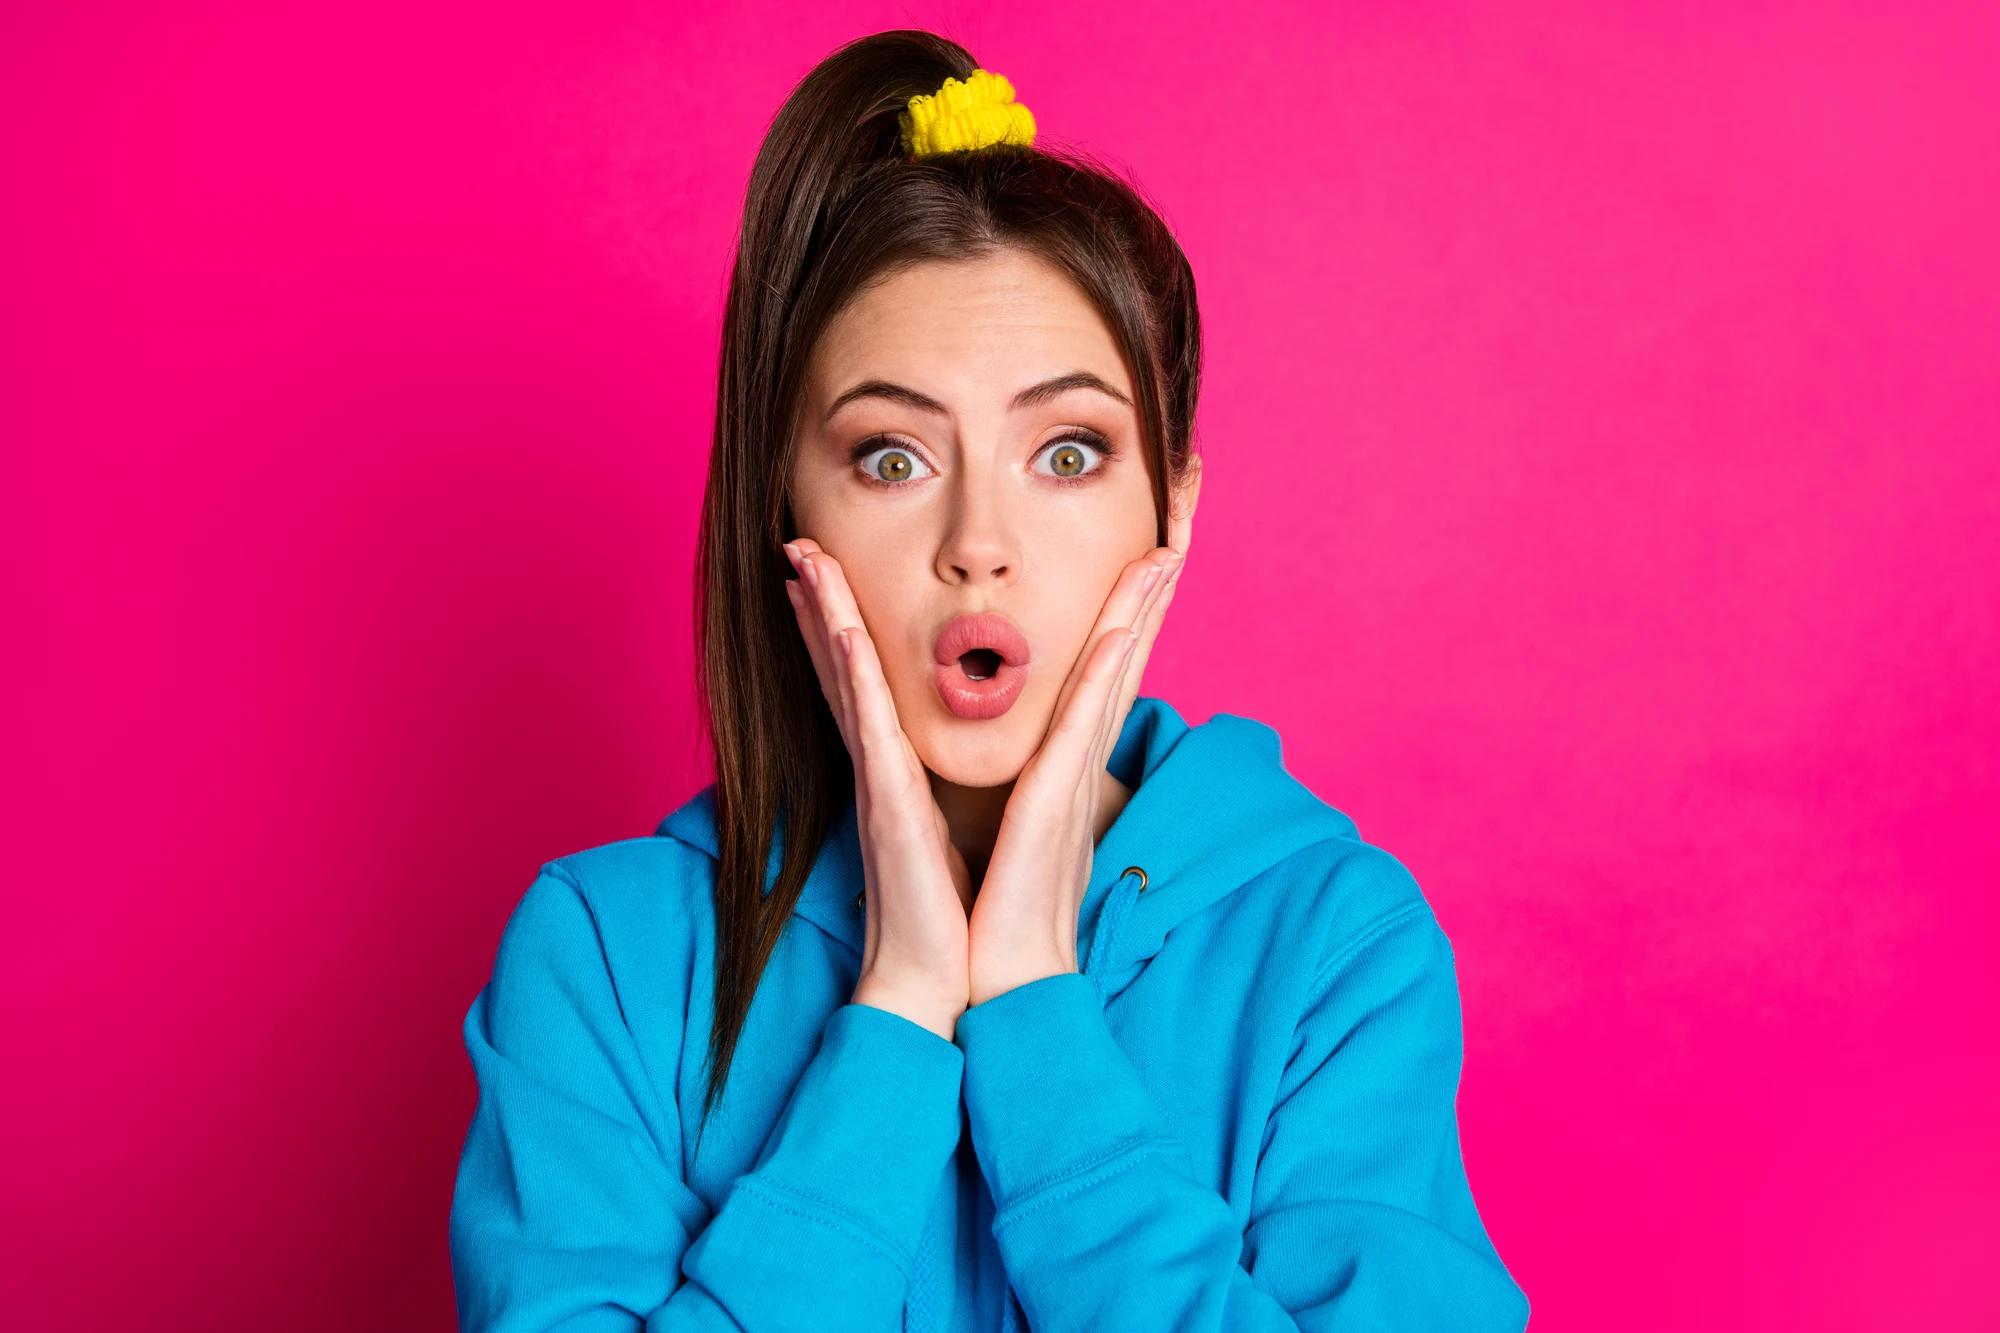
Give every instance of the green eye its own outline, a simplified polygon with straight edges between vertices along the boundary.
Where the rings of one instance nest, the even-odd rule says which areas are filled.
[[[876,449],[857,459],[860,472],[870,481],[892,485],[920,480],[931,475],[932,470],[917,453],[894,445],[888,445]]]
[[[1094,441],[1080,438],[1064,438],[1055,442],[1037,457],[1033,466],[1035,471],[1043,475],[1063,479],[1075,479],[1094,472],[1104,461],[1105,449]]]

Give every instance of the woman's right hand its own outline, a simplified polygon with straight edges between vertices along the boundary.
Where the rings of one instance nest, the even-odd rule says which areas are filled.
[[[968,919],[972,895],[967,865],[951,841],[924,768],[900,726],[881,665],[838,562],[810,539],[800,538],[784,548],[800,578],[785,583],[818,678],[852,759],[866,894],[865,941],[861,973],[851,1001],[894,1012],[951,1040],[969,996]]]

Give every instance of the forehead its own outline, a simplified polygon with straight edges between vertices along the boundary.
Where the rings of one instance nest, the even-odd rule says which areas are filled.
[[[862,290],[830,324],[813,352],[813,396],[830,398],[852,383],[877,378],[905,384],[946,400],[1011,395],[1024,386],[1076,371],[1090,371],[1131,396],[1130,378],[1114,338],[1093,304],[1072,281],[1044,261],[1011,249],[964,260],[923,262],[896,270]]]

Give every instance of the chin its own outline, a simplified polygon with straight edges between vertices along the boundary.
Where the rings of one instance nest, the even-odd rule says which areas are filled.
[[[923,724],[908,736],[922,764],[937,777],[958,786],[979,788],[1003,786],[1016,780],[1034,754],[1045,731],[1047,719],[1036,720],[1018,705],[1001,717],[976,721],[957,718],[932,700]]]

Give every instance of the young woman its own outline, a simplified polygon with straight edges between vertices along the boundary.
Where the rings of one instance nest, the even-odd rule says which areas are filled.
[[[1226,714],[1195,728],[1136,688],[1186,558],[1201,474],[1190,444],[1200,362],[1194,283],[1180,247],[1133,189],[1085,161],[1035,150],[1032,116],[956,44],[905,31],[845,46],[810,73],[775,118],[751,178],[725,324],[715,439],[700,544],[702,683],[718,777],[655,834],[550,863],[519,906],[464,1030],[482,1091],[458,1177],[450,1234],[462,1325],[472,1329],[1519,1329],[1527,1308],[1482,1229],[1462,1169],[1454,1109],[1461,1033],[1451,950],[1407,872],[1284,772],[1274,732]]]

